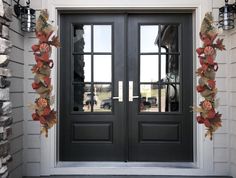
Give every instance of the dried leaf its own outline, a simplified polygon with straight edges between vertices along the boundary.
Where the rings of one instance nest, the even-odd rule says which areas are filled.
[[[53,36],[52,39],[52,41],[50,41],[50,44],[58,48],[61,47],[59,37],[57,36]]]
[[[215,47],[220,50],[223,51],[221,50],[226,50],[225,47],[225,45],[223,45],[223,39],[217,39]]]

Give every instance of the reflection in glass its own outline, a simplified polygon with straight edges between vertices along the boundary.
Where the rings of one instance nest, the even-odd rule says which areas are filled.
[[[166,81],[166,77],[167,73],[166,66],[167,61],[166,58],[168,55],[161,55],[161,80]]]
[[[95,84],[94,87],[94,92],[96,103],[94,106],[94,112],[111,112],[112,110],[112,98],[111,100],[112,93],[112,89],[111,85],[107,84]]]
[[[167,52],[178,52],[179,48],[178,50],[178,25],[161,25],[161,46],[165,46],[168,50]]]
[[[141,84],[140,87],[140,94],[141,96],[139,106],[140,108],[140,112],[178,112],[179,110],[179,85],[177,84],[157,85],[155,84]],[[159,101],[159,90],[160,92],[160,104]]]
[[[91,26],[89,25],[76,24],[75,26],[74,24],[74,52],[82,53],[87,52],[91,52]]]
[[[91,56],[89,55],[74,55],[74,81],[79,82],[90,82],[91,80]]]
[[[157,82],[158,80],[159,73],[158,64],[158,55],[141,55],[140,58],[140,81],[143,82]]]
[[[140,44],[141,45],[140,48],[141,53],[150,52],[159,52],[158,47],[156,43],[158,35],[158,25],[142,25],[140,28],[140,34],[141,32],[140,41],[141,39]]]
[[[111,82],[112,74],[111,76],[112,70],[112,56],[110,55],[94,55],[94,82]]]
[[[92,101],[91,94],[91,86],[90,84],[86,84],[80,83],[82,84],[75,84],[74,87],[74,98],[73,96],[74,102],[73,111],[80,112],[91,112],[91,105]]]
[[[165,47],[161,47],[161,53],[167,53],[167,48]]]
[[[161,79],[162,79],[166,82],[179,82],[179,56],[177,55],[169,55],[165,54],[167,55],[161,55]]]
[[[112,46],[112,34],[111,25],[94,25],[94,52],[111,52]]]
[[[178,112],[179,110],[179,85],[177,84],[168,84],[164,86],[163,87],[161,90],[161,112]]]
[[[140,109],[140,112],[159,112],[158,101],[158,94],[159,90],[158,85],[150,84],[141,84],[140,87],[140,94],[141,96],[139,105]]]

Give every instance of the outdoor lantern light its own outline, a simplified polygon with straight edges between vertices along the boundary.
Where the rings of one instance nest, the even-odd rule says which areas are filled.
[[[224,29],[225,30],[229,30],[234,28],[234,14],[236,11],[236,3],[232,4],[228,4],[228,0],[225,0],[225,6],[221,7],[219,10],[219,27]]]
[[[30,0],[27,1],[27,6],[21,6],[19,3],[20,0],[18,0],[16,5],[14,5],[14,10],[17,17],[21,16],[21,30],[27,32],[34,32],[35,30],[35,10],[31,8],[30,7]]]

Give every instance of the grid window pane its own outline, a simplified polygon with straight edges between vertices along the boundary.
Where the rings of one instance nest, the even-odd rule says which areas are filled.
[[[166,24],[168,25],[161,25],[161,46],[163,46],[167,47],[169,53],[172,52],[177,52],[179,51],[178,42],[178,25],[172,25]]]
[[[158,80],[159,75],[158,60],[158,55],[141,55],[140,58],[140,82],[157,82]]]
[[[179,79],[179,55],[171,55],[165,54],[167,55],[161,55],[161,79],[162,79],[167,82],[177,82],[181,81]]]
[[[141,96],[139,105],[140,109],[140,112],[159,112],[158,101],[158,94],[159,90],[158,85],[150,84],[141,84],[140,87],[140,92]]]
[[[94,82],[111,82],[112,76],[112,56],[110,55],[94,55]]]
[[[157,39],[158,39],[158,25],[142,25],[140,28],[140,43],[141,53],[152,52],[157,52],[159,51]]]
[[[74,55],[74,81],[77,82],[91,82],[91,55]]]
[[[110,25],[94,25],[94,52],[111,52],[112,50],[112,26]]]
[[[180,88],[178,84],[166,84],[168,85],[163,85],[161,88],[161,112],[178,112],[179,110],[180,103],[179,92],[179,88]]]
[[[94,87],[94,91],[96,98],[96,105],[94,105],[94,112],[111,112],[112,110],[112,98],[111,100],[112,94],[112,86],[109,84],[95,84]]]
[[[74,52],[82,53],[87,52],[91,52],[91,25],[76,24],[75,26],[74,24],[74,35],[73,39],[74,45]]]
[[[92,97],[91,90],[91,84],[86,84],[80,83],[82,84],[75,84],[73,87],[73,98],[74,102],[73,107],[73,111],[78,112],[91,112]]]

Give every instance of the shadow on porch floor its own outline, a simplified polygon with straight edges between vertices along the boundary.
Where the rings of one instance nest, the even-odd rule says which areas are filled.
[[[233,178],[229,176],[106,176],[102,175],[100,176],[58,176],[42,177],[23,177],[26,178]]]

